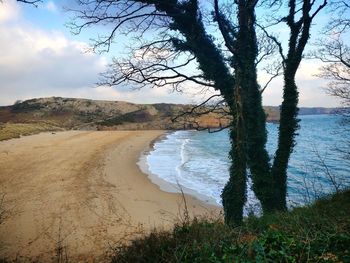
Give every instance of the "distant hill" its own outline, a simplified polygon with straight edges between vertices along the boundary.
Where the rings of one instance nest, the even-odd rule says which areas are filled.
[[[335,114],[339,113],[339,108],[334,108],[316,107],[300,107],[299,110],[299,115],[316,115],[331,114]],[[272,114],[275,114],[277,111],[279,117],[279,106],[265,106],[264,108],[266,112],[267,108]]]
[[[211,113],[200,116],[187,116],[178,118],[176,122],[171,121],[177,116],[192,109],[193,105],[173,104],[162,103],[154,104],[137,104],[120,101],[104,101],[84,99],[53,97],[27,100],[22,102],[18,102],[13,105],[9,106],[0,107],[0,123],[44,123],[53,126],[66,129],[96,129],[100,130],[113,129],[123,130],[148,129],[172,129],[195,128],[215,128],[226,126],[229,122],[228,116],[222,116],[218,113]],[[279,118],[279,107],[268,106],[264,107],[268,121],[278,122]],[[300,114],[328,114],[334,112],[334,109],[322,108],[300,108]]]
[[[199,128],[212,127],[217,127],[228,124],[228,117],[220,117],[219,114],[210,113],[203,116],[193,117],[186,116],[179,118],[175,123],[171,120],[179,115],[192,109],[193,105],[171,104],[162,103],[156,104],[136,104],[120,101],[105,101],[82,99],[54,97],[42,98],[28,100],[16,103],[10,106],[0,107],[0,123],[34,123],[43,122],[52,124],[67,129],[161,129],[180,129],[193,127],[197,124]]]
[[[331,108],[317,107],[313,107],[309,108],[301,107],[299,110],[299,114],[302,115],[313,115],[330,114],[334,114],[338,113],[338,109],[336,108]]]

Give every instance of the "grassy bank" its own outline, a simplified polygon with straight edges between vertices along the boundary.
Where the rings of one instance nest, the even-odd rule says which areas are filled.
[[[45,122],[40,122],[42,123],[8,123],[0,124],[0,141],[15,138],[19,138],[19,137],[28,135],[37,134],[41,132],[54,131],[63,130],[53,124]]]
[[[291,212],[269,215],[259,218],[250,218],[245,221],[243,226],[235,228],[228,227],[219,219],[197,219],[190,221],[185,220],[175,225],[172,231],[154,231],[138,239],[134,240],[128,245],[115,246],[111,253],[104,258],[111,262],[143,263],[174,262],[280,262],[350,262],[350,190],[318,201],[311,206],[295,209]],[[70,259],[63,257],[63,249],[59,245],[52,257],[53,262],[75,262]],[[46,262],[41,260],[24,259],[14,260],[14,262]],[[0,258],[0,262],[13,262],[8,260]]]
[[[176,225],[172,231],[156,231],[142,238],[135,240],[128,246],[120,246],[115,248],[114,256],[111,262],[350,262],[350,190],[318,201],[311,206],[295,209],[291,212],[269,215],[259,218],[248,218],[242,227],[236,228],[231,228],[227,226],[220,220],[197,219],[190,222],[183,222]]]

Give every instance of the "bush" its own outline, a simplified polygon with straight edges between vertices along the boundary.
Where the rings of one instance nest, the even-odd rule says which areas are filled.
[[[172,231],[154,231],[148,235],[133,241],[128,245],[123,245],[116,247],[112,262],[350,262],[350,222],[349,218],[350,204],[350,191],[337,194],[329,199],[320,200],[310,207],[299,208],[289,212],[269,215],[259,218],[248,218],[241,227],[231,228],[224,224],[221,220],[197,219],[175,225]]]

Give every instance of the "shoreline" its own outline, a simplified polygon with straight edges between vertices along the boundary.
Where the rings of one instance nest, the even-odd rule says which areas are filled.
[[[176,185],[163,179],[149,170],[149,166],[147,162],[147,155],[154,149],[154,145],[158,142],[166,139],[167,135],[177,131],[167,131],[153,140],[152,140],[148,147],[145,148],[141,153],[137,164],[139,167],[141,172],[145,174],[153,184],[157,185],[162,191],[170,193],[182,194],[183,193],[194,197],[206,204],[218,207],[219,209],[223,209],[221,205],[217,203],[215,199],[199,193],[192,189],[186,187],[182,185]]]
[[[12,209],[9,218],[0,225],[0,257],[11,259],[19,258],[35,260],[53,259],[55,251],[59,237],[73,262],[104,262],[110,245],[128,241],[153,229],[154,227],[168,229],[183,216],[184,202],[182,194],[164,192],[143,173],[137,163],[142,153],[160,136],[164,135],[164,131],[67,131],[69,132],[44,133],[0,142],[0,171],[0,181],[7,206]],[[221,211],[219,208],[201,201],[195,196],[184,194],[190,216],[218,215]]]

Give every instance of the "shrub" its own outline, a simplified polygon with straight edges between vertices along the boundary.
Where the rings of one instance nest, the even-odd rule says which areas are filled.
[[[231,228],[224,224],[221,220],[201,219],[196,219],[175,225],[172,231],[154,231],[144,237],[134,240],[128,245],[123,245],[116,247],[111,262],[350,262],[350,190],[329,198],[318,201],[312,206],[296,209],[290,212],[267,215],[260,218],[252,217],[246,220],[241,227]]]

